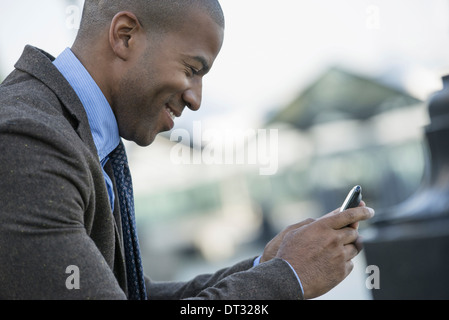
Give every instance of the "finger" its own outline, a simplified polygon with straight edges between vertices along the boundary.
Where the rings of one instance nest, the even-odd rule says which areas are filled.
[[[320,217],[319,219],[325,218],[331,216],[332,216],[339,213],[340,212],[340,208],[336,208],[336,209]]]
[[[356,222],[348,226],[353,228],[357,230],[358,230],[359,226],[359,222]],[[359,203],[359,207],[365,207],[366,205],[366,204],[363,200]]]
[[[357,230],[353,228],[349,227],[346,227],[335,231],[339,233],[340,241],[341,244],[345,245],[354,243],[358,239],[359,235]]]
[[[347,226],[350,227],[354,229],[358,230],[359,226],[359,222],[356,222]]]
[[[354,244],[348,244],[344,246],[344,249],[346,261],[349,261],[356,257],[359,253],[359,251],[356,245]]]
[[[360,235],[354,243],[355,246],[359,253],[360,252],[363,250],[363,239]]]
[[[357,207],[365,207],[366,205],[366,204],[362,199]],[[338,212],[335,213],[340,213],[340,207],[338,210],[337,208]],[[332,211],[335,212],[336,210]]]
[[[329,224],[329,226],[336,230],[353,224],[357,222],[369,219],[373,217],[375,213],[373,209],[365,206],[366,207],[360,207],[349,209],[338,214],[326,216],[323,220],[325,219]]]
[[[347,276],[351,273],[354,268],[354,264],[352,260],[348,260],[345,265],[345,269],[346,275]]]
[[[336,214],[340,212],[341,207],[339,207],[333,210],[333,211],[329,213],[329,215],[332,214]]]
[[[337,214],[341,213],[340,212],[341,207],[339,207],[330,212],[325,215],[324,215],[320,218],[323,218]],[[365,207],[366,205],[366,203],[362,200],[361,200],[358,207]],[[356,223],[350,226],[354,228],[354,229],[358,229],[358,223]]]
[[[325,215],[325,216],[335,214],[340,213],[341,207],[337,208],[331,212]],[[366,206],[366,203],[362,200],[361,200],[358,206],[358,207],[362,207]]]

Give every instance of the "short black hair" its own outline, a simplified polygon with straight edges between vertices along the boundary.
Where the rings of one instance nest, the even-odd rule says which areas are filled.
[[[188,12],[193,9],[198,8],[203,10],[210,15],[217,24],[223,28],[225,27],[225,21],[223,12],[218,0],[85,0],[80,29],[78,33],[78,37],[88,38],[95,37],[95,33],[109,25],[113,18],[118,12],[125,11],[129,11],[135,14],[142,26],[147,30],[159,32],[166,32],[175,30],[181,26],[186,20]]]

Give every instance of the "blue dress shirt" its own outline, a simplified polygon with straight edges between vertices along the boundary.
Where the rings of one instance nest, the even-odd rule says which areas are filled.
[[[112,210],[114,210],[114,198],[113,185],[111,180],[104,170],[104,164],[108,161],[110,153],[118,146],[120,139],[117,122],[114,114],[107,100],[99,87],[89,73],[73,53],[70,48],[66,48],[55,60],[53,63],[69,83],[76,93],[85,109],[100,162],[103,169],[103,173],[108,191]]]
[[[108,191],[112,210],[114,210],[114,198],[113,185],[111,180],[104,170],[104,164],[108,161],[110,153],[118,146],[120,139],[117,122],[114,114],[107,100],[99,87],[89,73],[68,47],[56,59],[53,63],[66,79],[77,94],[86,111],[93,138],[103,170],[103,174]],[[287,262],[290,267],[296,276],[302,291],[304,293],[300,279],[291,265]],[[254,261],[254,266],[259,265],[261,256]]]

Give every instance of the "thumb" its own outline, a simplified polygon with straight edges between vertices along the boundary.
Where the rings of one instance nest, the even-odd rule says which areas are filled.
[[[349,225],[351,225],[360,221],[367,220],[373,217],[375,213],[373,209],[365,206],[359,207],[346,210],[340,213],[331,215],[329,214],[322,218],[323,220],[325,219],[330,227],[336,230],[340,229]]]

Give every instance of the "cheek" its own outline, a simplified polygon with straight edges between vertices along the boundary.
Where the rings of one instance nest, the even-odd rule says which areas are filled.
[[[142,113],[145,109],[143,104],[145,100],[142,96],[141,92],[140,83],[133,78],[129,78],[127,74],[126,77],[123,77],[114,93],[113,103],[111,106],[114,111],[119,129],[120,135],[127,140],[132,140],[136,128]]]
[[[145,67],[138,70],[129,70],[125,76],[121,78],[117,94],[114,100],[114,109],[119,127],[120,133],[123,138],[134,141],[140,145],[146,145],[153,140],[158,133],[166,130],[166,121],[165,106],[168,102],[177,105],[182,104],[182,93],[188,85],[188,79],[184,73],[173,74],[173,72],[162,72],[162,70],[153,70],[153,73],[145,72]]]

